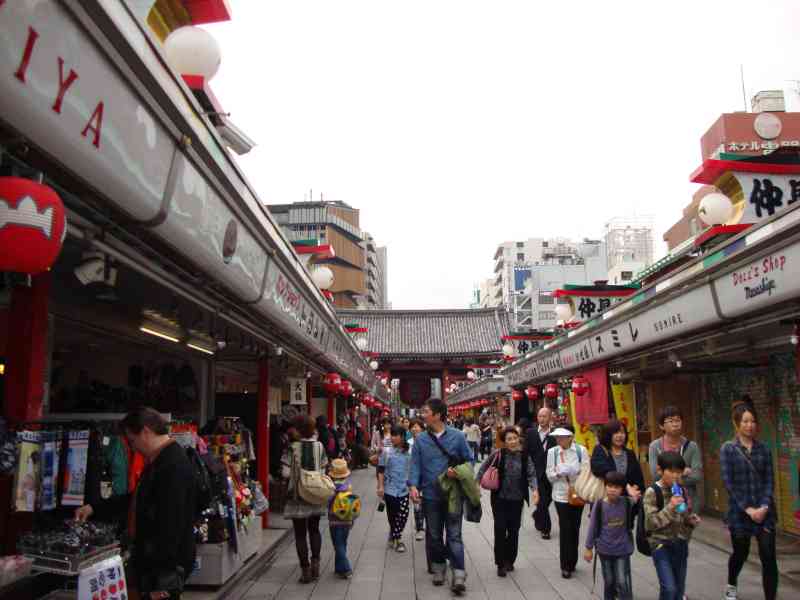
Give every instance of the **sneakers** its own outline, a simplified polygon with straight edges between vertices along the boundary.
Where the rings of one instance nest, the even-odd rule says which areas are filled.
[[[465,581],[466,579],[466,574],[464,570],[454,569],[452,572],[452,578],[451,591],[458,595],[462,594],[466,589]]]
[[[422,530],[416,532],[415,536],[415,540],[418,541],[423,541],[425,538],[425,532]]]
[[[387,543],[387,549],[392,550],[396,549],[397,540],[391,539],[389,539]]]
[[[737,590],[736,586],[727,585],[724,593],[723,600],[737,600]]]
[[[398,540],[395,546],[395,551],[399,553],[405,553],[407,549],[404,543],[403,542]]]
[[[352,578],[353,573],[352,571],[349,571],[345,572],[338,572],[336,573],[337,577],[341,578],[342,579],[347,580]]]
[[[431,563],[431,568],[433,572],[433,586],[441,586],[445,584],[446,578],[446,564]]]

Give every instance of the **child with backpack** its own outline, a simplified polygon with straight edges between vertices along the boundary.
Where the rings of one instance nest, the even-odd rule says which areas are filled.
[[[634,507],[640,501],[641,493],[636,489],[628,496],[622,496],[627,484],[625,475],[616,471],[610,471],[605,475],[606,497],[601,501],[595,503],[591,511],[589,528],[586,536],[584,557],[587,562],[592,562],[594,548],[597,552],[596,558],[600,559],[604,585],[604,600],[633,600],[630,558],[633,552],[633,520],[635,516]]]
[[[350,477],[351,473],[344,459],[334,459],[331,464],[330,476],[334,483],[335,493],[330,502],[328,516],[329,520],[331,540],[335,553],[335,574],[342,579],[349,579],[352,575],[352,569],[347,556],[347,543],[350,531],[356,518],[360,515],[360,498],[352,493],[352,487]]]
[[[694,513],[685,488],[680,485],[679,481],[686,467],[684,459],[678,452],[664,451],[658,457],[658,467],[661,478],[646,490],[643,501],[644,529],[646,536],[646,547],[639,550],[645,553],[650,552],[658,575],[660,587],[660,599],[665,600],[680,600],[684,598],[688,559],[688,544],[694,529],[700,522],[700,517]]]

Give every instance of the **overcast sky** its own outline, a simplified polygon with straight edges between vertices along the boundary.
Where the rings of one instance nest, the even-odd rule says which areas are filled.
[[[800,3],[796,0],[696,0],[691,2],[495,0],[231,0],[233,21],[208,27],[222,46],[222,67],[211,85],[231,119],[259,143],[240,163],[265,203],[286,203],[313,198],[340,199],[361,210],[361,226],[389,249],[389,298],[395,308],[466,308],[475,282],[492,274],[494,250],[500,241],[555,236],[600,238],[609,217],[654,214],[657,240],[677,220],[696,187],[687,177],[700,163],[699,138],[721,113],[744,109],[738,65],[744,64],[747,99],[760,90],[792,87],[800,75]],[[667,250],[659,241],[657,256]]]

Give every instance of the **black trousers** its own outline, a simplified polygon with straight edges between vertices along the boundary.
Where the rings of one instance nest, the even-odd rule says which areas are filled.
[[[559,532],[560,560],[561,570],[571,572],[575,571],[578,559],[580,526],[583,509],[583,507],[576,507],[564,502],[560,502],[556,501],[555,504],[559,520]]]
[[[538,479],[538,488],[540,499],[538,504],[533,514],[534,521],[536,530],[540,532],[550,534],[552,526],[549,508],[552,501],[552,485],[546,476]]]
[[[494,552],[495,564],[499,566],[514,565],[518,554],[519,531],[521,524],[523,500],[514,501],[500,498],[493,494],[491,501],[494,523]]]
[[[384,499],[386,506],[386,511],[390,529],[390,539],[395,540],[400,540],[406,525],[409,513],[409,495],[398,497],[385,494]]]
[[[310,565],[309,558],[309,543],[310,545],[311,559],[317,560],[320,558],[322,538],[319,528],[320,516],[314,516],[302,519],[292,519],[294,531],[297,554],[301,567],[307,567]]]
[[[778,583],[778,572],[776,556],[776,539],[774,531],[766,531],[762,529],[755,536],[758,542],[759,556],[762,566],[762,584],[766,600],[772,600],[776,598]],[[731,531],[733,551],[728,564],[728,581],[730,585],[736,586],[739,574],[749,555],[751,540],[751,535],[736,535]]]

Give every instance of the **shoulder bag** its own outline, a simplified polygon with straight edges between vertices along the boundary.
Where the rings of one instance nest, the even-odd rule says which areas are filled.
[[[331,478],[319,470],[322,461],[319,453],[325,450],[319,442],[301,442],[301,456],[302,458],[302,444],[309,443],[313,444],[313,450],[315,453],[313,469],[304,469],[301,458],[298,465],[298,471],[297,490],[300,497],[309,504],[316,506],[326,505],[333,496],[335,492],[335,486]]]
[[[497,450],[491,460],[490,464],[487,468],[480,480],[480,487],[490,491],[495,491],[499,490],[501,482],[500,481],[500,474],[497,465],[502,452]]]
[[[575,490],[579,497],[586,502],[593,503],[603,499],[605,496],[605,484],[603,480],[597,477],[592,473],[590,463],[584,463],[576,480],[574,486]],[[608,455],[606,449],[602,446],[598,445],[599,448]],[[578,454],[580,461],[580,451]]]
[[[567,475],[568,488],[567,495],[567,500],[569,505],[577,507],[583,507],[586,503],[577,493],[573,484]],[[576,451],[578,455],[579,463],[581,455],[576,445]],[[562,463],[566,463],[563,453],[561,456]]]

